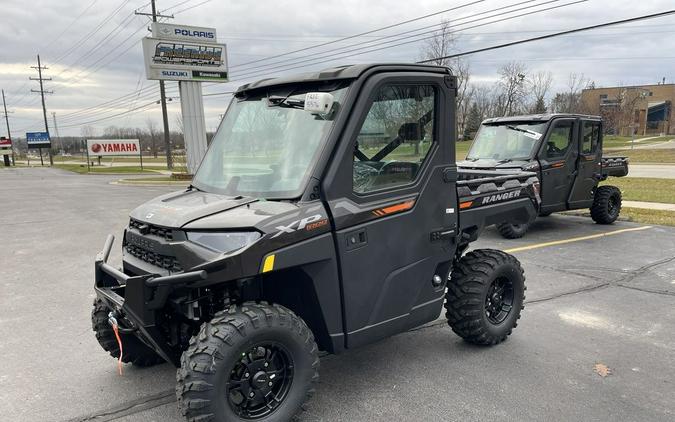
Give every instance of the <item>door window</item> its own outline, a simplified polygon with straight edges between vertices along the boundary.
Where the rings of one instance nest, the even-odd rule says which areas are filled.
[[[594,154],[597,150],[599,144],[600,136],[600,126],[599,122],[593,122],[587,121],[583,123],[582,154]]]
[[[386,85],[379,89],[357,137],[354,151],[353,166],[353,188],[356,193],[366,193],[378,190],[400,186],[411,183],[416,179],[436,139],[434,122],[435,108],[435,88],[429,85]]]
[[[573,121],[560,121],[554,123],[554,126],[550,133],[546,146],[546,157],[550,160],[563,158],[566,156],[572,142],[573,126]]]

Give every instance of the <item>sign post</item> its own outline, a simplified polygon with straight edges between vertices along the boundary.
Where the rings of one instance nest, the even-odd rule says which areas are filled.
[[[170,80],[179,82],[181,104],[187,160],[187,171],[193,175],[207,150],[205,122],[201,82],[228,82],[228,74],[226,45],[217,43],[216,29],[164,23],[152,22],[152,37],[143,38],[143,47],[146,69],[146,78],[153,80]]]
[[[44,166],[44,163],[42,153],[42,148],[51,148],[51,142],[50,137],[48,132],[26,132],[26,140],[28,149],[38,149],[40,155],[41,165]]]

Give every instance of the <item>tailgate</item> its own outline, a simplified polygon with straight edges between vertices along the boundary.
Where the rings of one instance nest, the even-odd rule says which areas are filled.
[[[628,175],[628,157],[622,156],[617,156],[615,157],[603,157],[601,161],[602,175],[605,177],[609,176],[616,177],[622,177]]]

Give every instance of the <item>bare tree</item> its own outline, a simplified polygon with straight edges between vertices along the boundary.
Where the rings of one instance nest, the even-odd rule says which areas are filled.
[[[505,116],[509,116],[517,114],[521,112],[525,98],[526,67],[523,63],[513,61],[502,66],[499,70],[500,79],[499,84],[503,98],[500,101],[500,115]]]
[[[151,146],[151,152],[154,158],[157,158],[158,156],[156,140],[158,133],[156,123],[152,118],[147,118],[145,122],[147,127],[150,138]]]
[[[552,72],[548,71],[540,71],[530,75],[528,79],[527,83],[532,99],[532,104],[530,108],[530,113],[544,113],[547,111],[546,100],[552,84],[553,78]]]
[[[452,72],[457,78],[457,93],[456,97],[457,111],[457,134],[463,133],[466,120],[471,104],[471,92],[469,88],[470,72],[470,65],[468,61],[458,58],[449,59],[444,57],[450,55],[452,51],[456,51],[457,39],[456,32],[452,28],[451,22],[447,20],[442,21],[439,29],[433,33],[433,37],[427,40],[424,47],[421,58],[423,60],[432,60],[428,63],[450,68]]]
[[[81,127],[81,135],[85,140],[88,139],[92,138],[96,136],[96,132],[95,128],[89,125],[84,125],[86,126]]]
[[[567,87],[566,91],[557,93],[552,101],[551,106],[552,111],[560,113],[579,113],[583,112],[582,108],[581,95],[583,89],[588,83],[583,74],[569,73]]]

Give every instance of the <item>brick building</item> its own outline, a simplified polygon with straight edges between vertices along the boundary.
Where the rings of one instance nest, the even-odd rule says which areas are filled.
[[[675,101],[675,84],[657,84],[653,85],[594,88],[583,89],[581,101],[586,112],[603,116],[605,123],[605,130],[609,133],[624,135],[646,135],[675,134],[675,122],[673,121],[672,106]]]

